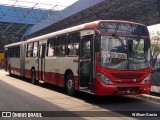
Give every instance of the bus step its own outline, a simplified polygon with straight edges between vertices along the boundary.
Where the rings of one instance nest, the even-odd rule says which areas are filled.
[[[89,86],[85,87],[80,87],[80,90],[91,90],[91,87]]]
[[[92,90],[88,88],[90,87],[80,87],[79,89],[80,91],[92,94],[94,94],[90,91]]]
[[[43,84],[45,82],[42,80],[38,80],[40,81],[38,82]]]
[[[95,94],[91,92],[92,91],[88,89],[80,89],[81,92],[89,93],[90,94]]]

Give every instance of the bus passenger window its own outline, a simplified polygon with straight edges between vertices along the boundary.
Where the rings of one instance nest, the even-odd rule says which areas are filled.
[[[47,56],[50,57],[57,55],[55,53],[55,44],[56,38],[51,38],[53,39],[49,39],[47,45]]]
[[[15,53],[16,55],[15,54],[16,58],[20,58],[20,46],[17,46],[15,49]]]
[[[20,56],[20,46],[14,46],[16,47],[12,47],[8,48],[8,51],[7,56],[13,58],[19,58]]]
[[[35,42],[33,46],[33,57],[38,57],[38,42]]]
[[[79,53],[79,39],[80,41],[79,33],[71,33],[73,34],[69,34],[68,39],[67,51],[67,55],[72,56],[77,56]]]
[[[11,57],[11,51],[9,47],[8,50],[7,57]]]
[[[13,53],[13,58],[16,58],[16,47],[11,48],[14,49],[12,50],[13,52],[12,55]]]
[[[65,52],[66,48],[66,35],[62,36],[61,36],[57,38],[57,47],[56,45],[57,51],[57,55],[59,56],[63,56],[67,53]]]
[[[27,44],[26,57],[33,57],[33,43],[29,43]]]

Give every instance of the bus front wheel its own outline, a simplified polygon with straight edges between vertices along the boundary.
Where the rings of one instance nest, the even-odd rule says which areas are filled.
[[[72,75],[71,73],[67,75],[66,82],[66,90],[68,95],[73,96],[75,92],[75,84],[73,74]]]

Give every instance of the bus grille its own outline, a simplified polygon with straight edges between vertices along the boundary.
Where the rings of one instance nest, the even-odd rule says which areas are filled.
[[[143,74],[142,73],[132,74],[125,74],[121,73],[123,74],[113,73],[111,75],[118,79],[137,79],[143,76]]]

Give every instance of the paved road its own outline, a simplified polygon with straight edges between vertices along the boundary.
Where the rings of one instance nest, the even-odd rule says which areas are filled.
[[[53,104],[42,99],[36,96],[19,89],[8,84],[0,80],[0,111],[66,111],[66,109],[60,107],[55,104]],[[25,119],[34,120],[44,120],[44,118],[27,118]],[[7,118],[12,120],[13,119],[17,120],[21,119],[19,118]],[[45,118],[45,120],[52,120],[53,118],[49,118]],[[54,118],[60,120],[65,118]],[[76,119],[83,120],[82,118],[78,118]],[[0,120],[3,119],[5,118],[0,118]],[[69,120],[70,120],[70,118],[66,118]],[[25,118],[21,118],[22,119],[22,120]]]
[[[8,74],[0,70],[0,111],[69,111],[110,111],[109,113],[112,117],[107,118],[109,119],[113,119],[117,120],[117,118],[120,119],[142,119],[147,120],[154,119],[159,119],[155,117],[137,117],[133,118],[127,117],[116,117],[120,115],[125,116],[126,114],[127,111],[135,111],[133,112],[142,111],[160,111],[160,103],[158,103],[146,100],[137,96],[132,96],[128,97],[128,96],[106,97],[97,97],[83,93],[79,93],[74,97],[66,96],[64,90],[51,85],[43,85],[41,84],[38,86],[33,85],[28,82],[28,80],[21,79],[16,77],[9,77]],[[88,119],[92,120],[94,118],[86,117],[77,117],[73,119]],[[67,118],[60,117],[58,118],[45,118],[50,120],[55,119],[71,119],[67,117]],[[100,120],[106,120],[106,118],[102,117],[98,117],[98,114],[97,117],[94,117],[95,120],[99,119]],[[25,118],[31,120],[35,120],[35,118]],[[41,118],[43,119],[38,118],[37,120],[44,120],[44,118]],[[88,112],[89,115],[92,112]],[[122,112],[122,111],[126,111],[126,112]],[[17,120],[17,118],[14,119]]]

